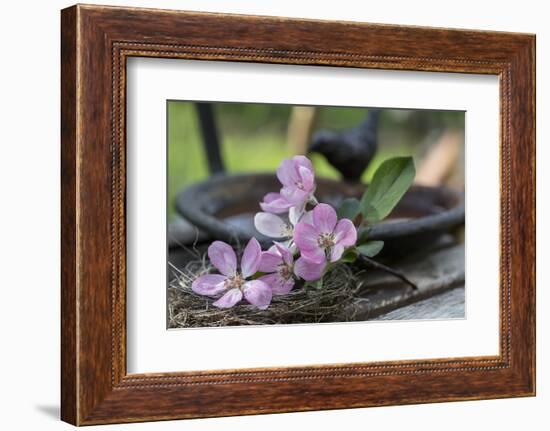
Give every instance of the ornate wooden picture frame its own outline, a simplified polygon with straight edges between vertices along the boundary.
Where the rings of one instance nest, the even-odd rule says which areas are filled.
[[[61,419],[79,425],[329,409],[526,396],[535,394],[535,39],[534,35],[383,25],[77,5],[62,11],[61,45],[62,195],[62,385]],[[125,243],[126,141],[126,60],[133,56],[301,65],[324,65],[358,68],[469,73],[498,75],[500,84],[500,355],[494,356],[237,370],[143,374],[126,373],[126,247]]]

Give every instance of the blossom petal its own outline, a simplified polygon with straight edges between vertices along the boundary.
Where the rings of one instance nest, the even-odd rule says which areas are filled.
[[[213,303],[214,306],[220,308],[228,308],[232,307],[236,304],[242,299],[243,295],[240,289],[234,288],[227,291],[223,296]]]
[[[288,159],[284,159],[281,163],[276,172],[277,177],[283,186],[292,186],[296,184],[300,179],[299,174],[298,176],[297,166],[294,160]]]
[[[282,244],[287,247],[288,247],[290,251],[294,254],[295,254],[299,251],[294,241],[291,240],[283,243]]]
[[[301,166],[298,170],[299,174],[301,178],[301,182],[303,185],[305,191],[312,192],[314,189],[314,176],[313,172],[309,169],[305,167]]]
[[[292,158],[292,161],[299,167],[304,167],[308,169],[312,172],[313,172],[313,167],[312,162],[305,156],[301,155],[297,155]]]
[[[290,203],[295,206],[304,206],[307,201],[309,200],[310,192],[299,188],[295,186],[286,186],[281,189],[281,195],[284,199]]]
[[[319,263],[314,262],[302,256],[296,262],[294,267],[294,271],[297,276],[307,281],[314,281],[320,279],[323,272],[326,266],[326,261]]]
[[[275,247],[277,248],[278,253],[282,256],[282,260],[288,265],[292,264],[294,260],[292,252],[288,248],[283,245],[279,243],[275,243]]]
[[[206,274],[196,278],[192,284],[192,290],[196,293],[203,295],[210,296],[214,296],[224,291],[225,289],[224,283],[227,277],[217,274]]]
[[[336,225],[337,221],[337,216],[336,212],[333,207],[327,204],[321,203],[316,206],[312,211],[313,223],[319,232],[324,233],[332,233]]]
[[[348,219],[341,219],[336,226],[334,230],[335,242],[344,246],[351,246],[355,245],[357,238],[357,231],[352,221]]]
[[[326,256],[324,250],[319,247],[311,250],[302,250],[300,251],[302,256],[314,262],[319,263],[325,262],[326,258]]]
[[[280,193],[272,192],[270,192],[266,194],[263,199],[264,202],[268,203],[272,202],[281,198]]]
[[[276,242],[284,247],[288,248],[293,255],[297,253],[299,251],[294,243],[293,239],[289,239],[289,240],[278,242]]]
[[[314,226],[303,222],[301,222],[296,225],[294,232],[294,240],[301,254],[314,261],[319,263],[325,260],[325,252],[319,247],[318,240],[318,233]]]
[[[247,278],[256,273],[260,264],[261,257],[262,253],[261,247],[257,239],[253,237],[249,241],[243,252],[241,263],[241,272],[243,277]]]
[[[331,248],[330,253],[330,260],[331,262],[335,262],[339,260],[343,254],[345,249],[344,245],[340,244],[336,244]]]
[[[300,205],[302,206],[294,206],[289,209],[289,211],[288,215],[290,223],[294,226],[298,223],[303,216],[304,214],[305,205]]]
[[[260,280],[267,284],[271,289],[273,294],[278,295],[284,295],[289,293],[295,285],[295,281],[293,277],[286,279],[282,277],[278,274],[274,273],[263,276],[257,279]]]
[[[243,286],[244,296],[248,302],[256,306],[261,310],[265,310],[270,304],[272,299],[272,291],[268,284],[258,279],[257,280],[247,281]]]
[[[263,211],[270,213],[278,214],[287,212],[293,204],[282,197],[280,193],[269,193],[264,196],[263,202],[260,202],[260,206]]]
[[[269,237],[274,238],[280,238],[289,237],[288,233],[289,227],[285,221],[276,215],[272,213],[264,212],[260,212],[255,215],[254,220],[254,224],[257,231]]]
[[[226,243],[221,241],[215,241],[208,247],[208,255],[211,262],[223,275],[230,276],[235,275],[237,267],[237,260],[236,255],[232,247]]]
[[[303,221],[312,224],[312,211],[304,211],[307,203],[305,201],[299,205],[293,206],[289,209],[288,216],[290,222],[292,226],[295,226],[298,222]]]
[[[260,263],[258,270],[262,272],[269,273],[277,271],[278,266],[282,264],[283,260],[281,256],[277,251],[272,251],[271,249],[265,252],[262,252]]]
[[[313,224],[313,215],[312,211],[305,211],[302,216],[300,220],[301,221],[305,223],[307,223],[311,225]]]

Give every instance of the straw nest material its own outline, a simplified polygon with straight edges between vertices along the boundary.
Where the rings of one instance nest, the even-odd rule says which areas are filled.
[[[265,310],[260,310],[244,301],[229,309],[219,309],[213,306],[214,299],[199,295],[192,291],[191,285],[197,276],[213,271],[206,257],[198,255],[196,259],[191,261],[183,268],[177,268],[172,265],[173,277],[168,289],[168,328],[213,327],[243,325],[258,325],[300,323],[313,323],[343,321],[353,321],[353,316],[347,310],[354,308],[348,306],[354,301],[360,285],[357,281],[357,275],[348,265],[340,264],[331,269],[324,277],[320,286],[297,284],[288,295],[274,296],[271,305]]]

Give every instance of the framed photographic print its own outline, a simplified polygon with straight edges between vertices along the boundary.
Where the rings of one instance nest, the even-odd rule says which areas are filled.
[[[62,10],[62,420],[81,425],[527,396],[535,394],[535,36],[522,34],[80,5]]]

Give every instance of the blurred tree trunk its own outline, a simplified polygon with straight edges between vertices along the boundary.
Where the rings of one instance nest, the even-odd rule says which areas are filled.
[[[436,186],[444,184],[450,185],[459,189],[464,188],[464,136],[462,132],[457,130],[447,130],[431,146],[420,163],[415,180],[415,183],[428,186]]]
[[[287,145],[291,154],[306,154],[311,137],[314,125],[317,115],[317,111],[316,107],[306,106],[294,106],[291,111],[287,132]]]

